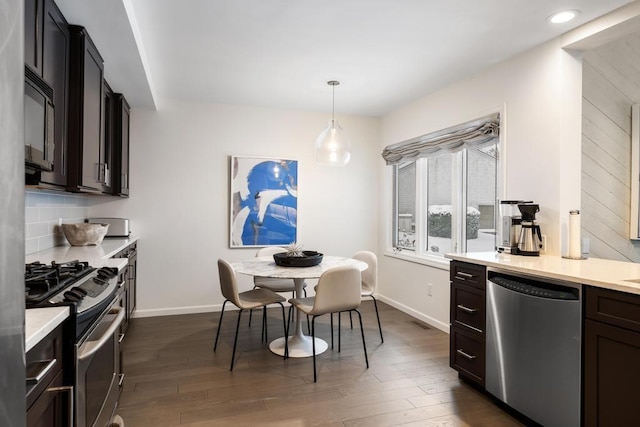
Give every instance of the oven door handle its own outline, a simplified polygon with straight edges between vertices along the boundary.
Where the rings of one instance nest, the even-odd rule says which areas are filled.
[[[112,338],[115,332],[120,326],[125,316],[125,311],[120,307],[115,307],[108,313],[113,314],[118,313],[114,320],[101,337],[96,340],[88,341],[81,346],[81,352],[78,356],[78,361],[81,362],[93,356],[108,340]]]

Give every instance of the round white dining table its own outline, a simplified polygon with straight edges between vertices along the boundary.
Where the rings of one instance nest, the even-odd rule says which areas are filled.
[[[353,266],[364,272],[369,266],[364,262],[351,258],[332,256],[323,256],[322,262],[316,266],[306,267],[284,267],[276,265],[273,257],[257,257],[247,260],[230,263],[237,273],[254,276],[290,279],[294,280],[296,298],[302,298],[305,279],[317,279],[327,270],[338,267]],[[313,355],[312,338],[303,333],[300,312],[296,316],[294,333],[289,336],[288,349],[289,357],[309,357]],[[273,353],[284,356],[285,352],[285,336],[271,342],[269,348]],[[328,345],[324,340],[315,337],[316,355],[326,351]]]

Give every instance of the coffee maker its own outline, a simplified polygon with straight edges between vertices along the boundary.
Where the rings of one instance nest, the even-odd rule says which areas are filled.
[[[522,215],[521,220],[521,228],[517,246],[518,254],[526,256],[539,256],[542,245],[542,238],[540,226],[535,223],[535,215],[539,210],[539,205],[528,202],[517,205]]]
[[[499,239],[497,249],[497,251],[512,254],[518,254],[518,241],[520,234],[522,217],[518,207],[519,204],[532,203],[521,200],[502,200],[500,203],[500,220]]]

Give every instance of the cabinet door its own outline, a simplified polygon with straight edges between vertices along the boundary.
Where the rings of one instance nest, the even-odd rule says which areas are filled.
[[[25,63],[31,67],[38,75],[42,76],[42,30],[43,8],[43,0],[25,0],[24,5],[24,15],[25,21],[24,30],[25,34],[24,45]]]
[[[72,387],[63,387],[63,375],[60,371],[44,391],[27,411],[26,418],[26,427],[40,427],[67,426],[71,425],[73,402]]]
[[[116,99],[116,113],[118,116],[116,119],[116,134],[114,144],[116,146],[119,159],[116,159],[118,169],[118,173],[114,180],[114,185],[117,185],[115,194],[125,197],[129,197],[129,169],[130,133],[130,107],[126,100],[122,94],[117,94]]]
[[[70,29],[71,35],[71,55],[69,127],[69,151],[75,153],[70,157],[69,168],[69,179],[68,190],[73,191],[82,191],[102,193],[104,179],[108,174],[107,165],[101,157],[104,141],[104,131],[103,127],[104,117],[104,88],[103,61],[97,49],[84,28],[71,25]]]
[[[107,194],[111,194],[113,190],[112,185],[113,168],[115,131],[114,117],[116,116],[115,105],[115,94],[105,80],[104,85],[103,120],[103,128],[104,132],[99,156],[101,160],[101,168],[104,174],[101,178],[103,192]]]
[[[67,22],[53,0],[45,0],[43,34],[43,77],[52,87],[54,91],[55,122],[53,172],[42,172],[41,182],[58,186],[67,186],[67,154],[68,92],[70,56],[70,35]]]
[[[640,333],[627,330],[587,319],[585,323],[584,372],[584,426],[623,426],[640,425],[640,411],[638,411],[638,385],[640,381]]]

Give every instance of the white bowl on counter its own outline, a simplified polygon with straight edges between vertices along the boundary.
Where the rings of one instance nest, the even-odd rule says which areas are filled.
[[[78,246],[99,245],[103,240],[109,228],[109,224],[93,223],[75,223],[71,224],[63,224],[61,225],[63,232],[69,243],[73,246]]]

